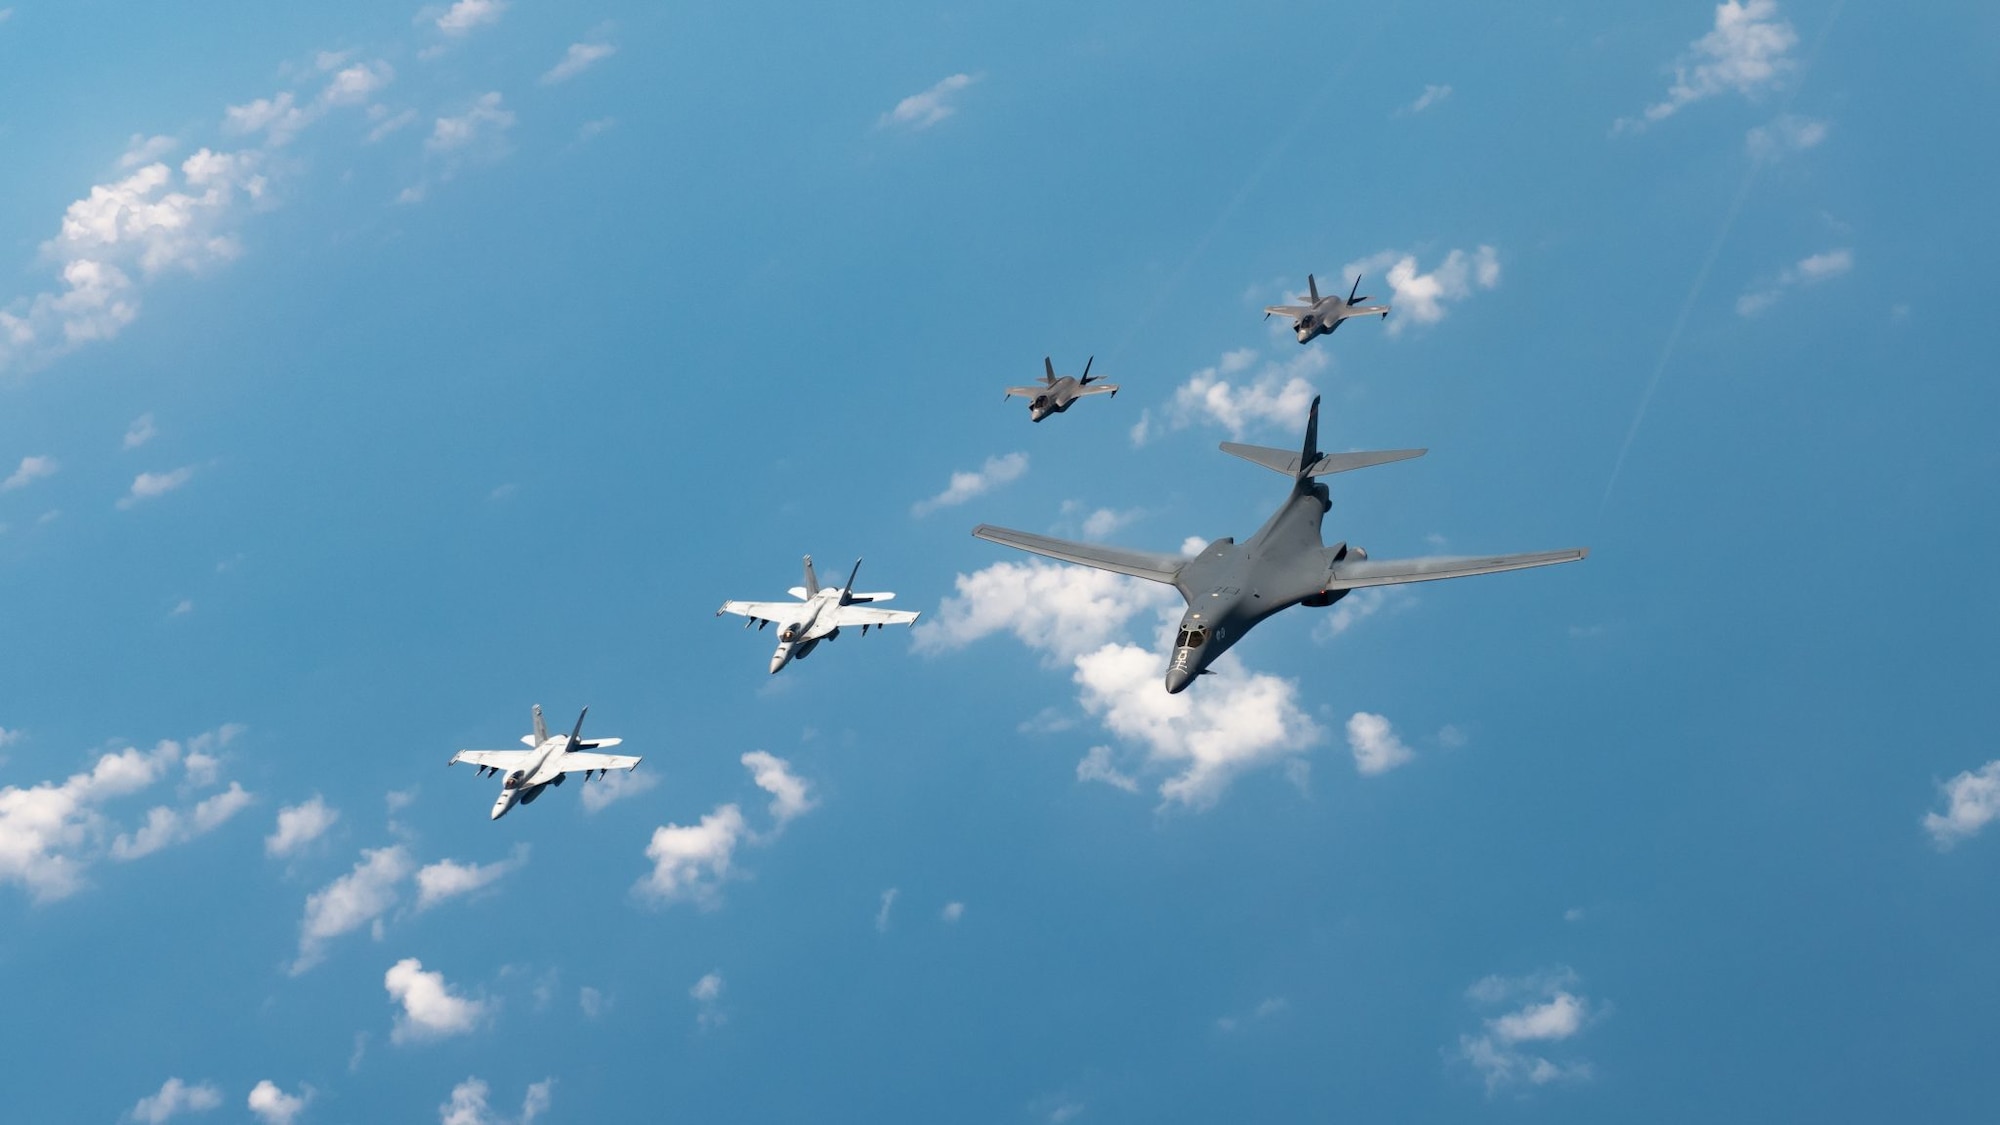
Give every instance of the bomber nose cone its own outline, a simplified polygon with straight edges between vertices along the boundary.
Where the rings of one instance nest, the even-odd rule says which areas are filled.
[[[1186,689],[1197,674],[1184,668],[1175,667],[1168,670],[1164,683],[1168,694],[1177,694]]]

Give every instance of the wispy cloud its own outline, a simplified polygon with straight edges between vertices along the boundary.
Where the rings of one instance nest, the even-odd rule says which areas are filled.
[[[1739,315],[1747,317],[1756,316],[1776,304],[1791,289],[1804,285],[1810,285],[1841,276],[1851,271],[1855,260],[1849,248],[1838,248],[1806,257],[1782,271],[1769,283],[1747,291],[1738,298],[1735,308]]]
[[[1674,80],[1663,99],[1645,108],[1638,117],[1619,118],[1614,124],[1613,133],[1636,131],[1665,119],[1693,103],[1729,91],[1752,97],[1777,84],[1798,65],[1789,53],[1799,40],[1791,24],[1778,16],[1777,0],[1727,0],[1715,7],[1713,29],[1692,43],[1674,65]]]
[[[607,42],[578,42],[570,45],[562,58],[538,80],[545,85],[562,83],[578,76],[617,52],[616,46]]]
[[[499,144],[517,119],[512,112],[504,108],[502,95],[498,91],[481,94],[465,112],[455,116],[441,116],[435,120],[432,134],[426,143],[427,150],[438,153],[465,151],[475,147]]]
[[[1960,842],[1976,835],[2000,815],[2000,758],[1987,763],[1976,771],[1962,772],[1940,786],[1945,802],[1945,811],[1926,813],[1922,823],[1940,849],[1948,850]]]
[[[1458,1056],[1482,1076],[1489,1096],[1514,1085],[1538,1086],[1587,1080],[1593,1071],[1587,1061],[1573,1057],[1561,1044],[1573,1039],[1603,1012],[1578,990],[1579,977],[1565,965],[1520,977],[1487,976],[1467,989],[1467,998],[1477,1009],[1508,1009],[1483,1019],[1480,1031],[1460,1036]]]
[[[1414,760],[1414,752],[1397,737],[1389,720],[1382,715],[1357,711],[1346,723],[1346,736],[1358,772],[1363,776],[1376,776]]]
[[[957,95],[977,81],[975,76],[959,72],[941,80],[925,91],[902,99],[894,108],[878,120],[878,127],[900,126],[915,130],[925,130],[955,114]]]
[[[914,504],[911,509],[913,516],[922,517],[940,509],[958,505],[1021,477],[1029,468],[1029,457],[1024,451],[988,457],[979,470],[954,472],[946,489],[933,497]]]
[[[440,1125],[530,1125],[552,1105],[553,1077],[527,1086],[519,1116],[514,1123],[495,1112],[489,1105],[490,1087],[483,1079],[469,1077],[452,1088],[448,1101],[438,1106]]]
[[[368,925],[374,928],[379,938],[384,916],[400,901],[400,885],[415,871],[415,862],[403,845],[364,851],[352,870],[307,897],[302,921],[298,954],[289,971],[296,976],[324,960],[326,945],[336,938]]]
[[[899,888],[892,887],[884,890],[881,895],[879,908],[875,917],[875,928],[878,933],[885,933],[889,927],[892,909],[899,894]]]
[[[449,899],[474,893],[489,886],[510,873],[525,865],[529,855],[528,844],[517,844],[508,859],[487,864],[463,863],[448,858],[418,869],[415,878],[419,894],[414,908],[420,912]]]
[[[159,497],[182,487],[191,480],[195,472],[194,466],[185,466],[163,473],[142,472],[136,476],[127,495],[117,502],[116,507],[122,510],[128,509],[141,502]]]
[[[122,440],[122,448],[127,451],[141,447],[151,440],[157,433],[152,413],[146,413],[133,421],[128,428]]]
[[[10,491],[22,488],[35,480],[54,475],[59,467],[58,462],[52,457],[44,455],[24,457],[16,470],[0,482],[0,491]]]
[[[688,991],[697,1006],[697,1025],[703,1031],[709,1031],[725,1022],[727,1018],[720,1005],[720,999],[725,987],[725,981],[721,973],[712,971],[701,977]]]
[[[301,805],[282,807],[277,814],[275,831],[264,839],[266,855],[275,858],[289,858],[322,837],[339,820],[340,812],[326,804],[320,795],[316,794]]]
[[[160,1125],[178,1116],[211,1110],[221,1106],[223,1099],[219,1088],[209,1083],[188,1084],[176,1077],[168,1079],[157,1093],[141,1098],[127,1114],[128,1120],[143,1125]]]
[[[1825,140],[1830,128],[1826,121],[1786,113],[1780,115],[1767,124],[1751,128],[1746,135],[1746,145],[1753,160],[1772,161],[1787,155],[1816,147]]]
[[[506,0],[458,0],[436,18],[433,25],[446,36],[461,37],[480,27],[496,23],[507,8]]]
[[[1448,84],[1441,85],[1427,84],[1421,94],[1413,101],[1396,110],[1394,116],[1407,116],[1421,113],[1442,103],[1452,95],[1453,87]]]

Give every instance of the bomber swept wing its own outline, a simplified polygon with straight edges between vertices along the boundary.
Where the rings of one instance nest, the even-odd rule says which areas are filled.
[[[1576,561],[1588,557],[1588,548],[1491,556],[1459,557],[1424,557],[1396,560],[1348,559],[1333,564],[1325,589],[1330,591],[1436,580],[1532,568]]]
[[[1068,541],[1036,534],[982,524],[972,530],[975,537],[1060,560],[1167,584],[1174,584],[1181,568],[1190,560],[1184,556],[1141,551]]]

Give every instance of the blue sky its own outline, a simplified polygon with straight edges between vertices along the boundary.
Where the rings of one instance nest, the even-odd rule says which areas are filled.
[[[0,16],[0,683],[0,947],[10,1119],[96,1121],[1151,1120],[1868,1120],[1989,1115],[2000,929],[2000,748],[1992,735],[1995,427],[1988,288],[2000,23],[1978,4],[1308,5],[1279,11],[1071,5],[673,10],[639,4],[57,5],[18,0]],[[1012,554],[966,535],[978,521],[1159,549],[1255,530],[1283,484],[1213,449],[1219,439],[1291,445],[1316,392],[1329,448],[1430,447],[1426,458],[1336,478],[1326,533],[1384,556],[1591,546],[1581,566],[1401,590],[1274,618],[1186,696],[1161,691],[1160,591]],[[711,616],[721,600],[781,597],[806,553],[926,614],[916,630],[845,639],[771,678],[770,639]],[[492,783],[440,768],[456,748],[512,745],[535,703],[646,756],[631,785],[571,786],[491,823]],[[1260,306],[1355,273],[1397,312],[1301,348]],[[1048,356],[1124,386],[1038,427],[999,395]]]

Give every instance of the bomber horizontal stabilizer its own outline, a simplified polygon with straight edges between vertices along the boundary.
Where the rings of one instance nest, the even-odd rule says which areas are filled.
[[[1326,454],[1318,457],[1304,475],[1317,477],[1413,458],[1427,454],[1427,448]],[[1232,442],[1224,442],[1219,444],[1222,451],[1289,476],[1299,476],[1301,452]]]

